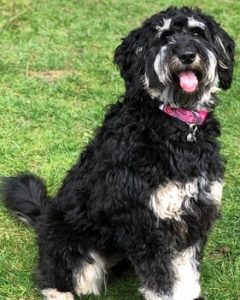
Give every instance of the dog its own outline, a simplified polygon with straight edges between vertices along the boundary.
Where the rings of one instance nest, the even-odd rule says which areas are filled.
[[[109,108],[101,127],[82,153],[79,160],[68,173],[55,197],[51,200],[42,179],[28,173],[2,179],[2,189],[4,204],[26,223],[35,228],[39,250],[39,260],[36,276],[37,283],[46,299],[74,299],[75,295],[99,295],[102,287],[106,284],[107,271],[126,258],[132,264],[141,283],[140,291],[145,300],[184,300],[203,299],[199,282],[201,260],[208,233],[219,214],[219,210],[223,184],[224,166],[217,139],[220,134],[220,126],[213,113],[217,100],[216,94],[219,89],[228,90],[232,81],[234,58],[234,41],[213,18],[202,13],[199,9],[171,7],[145,20],[141,27],[130,32],[115,51],[114,61],[118,67],[125,84],[125,95]]]

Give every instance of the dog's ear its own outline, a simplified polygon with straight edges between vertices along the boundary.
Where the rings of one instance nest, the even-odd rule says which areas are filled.
[[[124,78],[126,85],[130,84],[143,73],[144,65],[143,53],[144,53],[145,42],[142,35],[143,29],[139,28],[129,33],[129,34],[116,49],[114,57],[114,63],[118,65],[120,72],[121,76]]]
[[[217,29],[215,32],[214,37],[213,37],[216,49],[217,55],[217,67],[219,78],[219,83],[221,88],[224,89],[228,89],[231,85],[233,72],[234,56],[235,48],[235,44],[233,40],[223,29],[218,26],[217,25]]]

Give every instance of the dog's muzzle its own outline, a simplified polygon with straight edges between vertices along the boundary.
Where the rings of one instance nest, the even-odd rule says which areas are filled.
[[[197,91],[201,81],[204,77],[205,69],[204,64],[198,52],[193,48],[188,49],[180,49],[176,51],[173,56],[170,60],[170,71],[173,79],[179,87],[183,91],[187,93],[192,93]]]

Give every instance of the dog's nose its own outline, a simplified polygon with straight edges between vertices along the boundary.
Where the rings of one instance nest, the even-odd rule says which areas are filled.
[[[190,51],[185,51],[178,53],[178,57],[181,62],[185,64],[189,64],[193,63],[196,57],[196,53],[192,51],[188,50]]]

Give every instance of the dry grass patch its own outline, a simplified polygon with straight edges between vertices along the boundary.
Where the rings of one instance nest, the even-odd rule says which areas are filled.
[[[50,82],[52,82],[56,81],[65,77],[74,75],[77,72],[73,70],[54,70],[36,71],[32,71],[30,70],[26,72],[26,76],[29,78],[38,78],[46,80]]]

